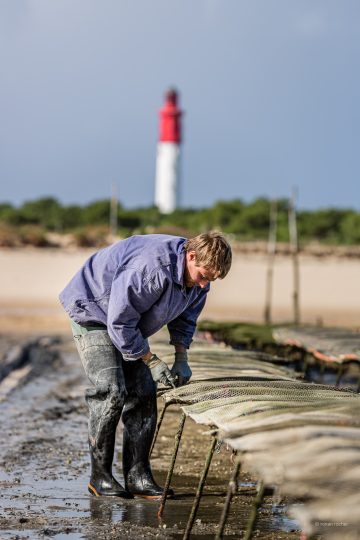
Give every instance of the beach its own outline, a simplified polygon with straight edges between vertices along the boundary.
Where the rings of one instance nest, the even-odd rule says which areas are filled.
[[[91,249],[45,249],[26,248],[22,249],[0,249],[1,284],[0,305],[0,321],[2,332],[30,332],[55,333],[68,331],[69,326],[67,317],[58,300],[58,294],[84,262],[95,250]],[[300,255],[300,310],[302,323],[360,328],[359,302],[360,298],[360,259],[339,257],[315,257],[307,255]],[[262,322],[265,302],[267,259],[266,255],[256,253],[252,254],[237,253],[234,257],[233,265],[229,274],[224,280],[218,280],[211,285],[211,291],[201,318],[205,319]],[[272,301],[272,319],[274,323],[291,321],[293,317],[292,297],[293,291],[293,278],[292,261],[289,256],[280,255],[275,259]]]
[[[88,384],[70,333],[69,321],[58,300],[58,294],[94,250],[30,249],[4,249],[0,251],[1,283],[0,318],[1,330],[1,350],[4,376],[0,388],[5,438],[0,442],[1,482],[3,489],[2,533],[4,538],[51,536],[61,538],[65,536],[96,538],[152,538],[173,539],[182,538],[205,459],[212,442],[208,425],[187,420],[172,482],[177,498],[168,501],[162,522],[157,519],[158,501],[120,501],[88,496],[87,485],[89,470],[85,393]],[[300,256],[301,293],[300,298],[302,322],[359,327],[357,303],[359,298],[359,260],[333,257],[312,257]],[[201,318],[209,319],[263,322],[267,260],[265,255],[236,253],[231,271],[225,279],[214,282]],[[233,472],[231,447],[218,441],[192,537],[213,538],[219,522],[228,480]],[[270,489],[263,499],[254,534],[264,540],[295,540],[301,533],[301,524],[287,514],[294,497],[276,499]],[[239,356],[235,364],[233,354],[243,355],[244,351],[233,351],[223,345],[202,341],[201,332],[193,344],[191,361],[195,382],[202,377],[233,377],[245,357]],[[247,526],[259,478],[242,467],[237,496],[233,500],[226,527],[226,537],[239,538]],[[273,322],[290,321],[292,316],[292,266],[290,256],[278,256],[274,269]],[[164,486],[167,469],[171,460],[175,434],[179,428],[180,409],[171,407],[165,418],[152,455],[152,465],[156,480]],[[164,329],[151,338],[151,345],[167,362],[171,361],[173,352],[169,346],[167,333]],[[122,424],[119,425],[113,470],[121,482]],[[217,349],[222,362],[208,363],[209,349]],[[248,401],[257,407],[259,398],[256,393]],[[220,395],[229,393],[227,382]],[[164,407],[159,398],[158,407]],[[254,377],[252,365],[250,379]]]

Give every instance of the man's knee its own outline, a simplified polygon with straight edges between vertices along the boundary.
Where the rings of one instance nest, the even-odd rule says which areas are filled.
[[[123,406],[125,399],[125,389],[116,384],[103,384],[97,384],[95,387],[86,389],[86,399],[89,403],[89,401],[108,402],[114,408],[120,408]]]
[[[128,361],[123,361],[123,369],[125,380],[125,384],[128,395],[134,398],[136,397],[140,400],[149,401],[156,400],[156,383],[154,382],[149,369],[141,360],[132,362]]]

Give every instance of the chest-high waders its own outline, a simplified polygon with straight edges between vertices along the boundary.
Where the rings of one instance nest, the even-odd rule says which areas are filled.
[[[91,475],[88,487],[90,493],[96,496],[115,496],[129,498],[136,496],[159,499],[162,495],[163,489],[155,483],[151,471],[149,459],[149,452],[155,429],[157,413],[156,398],[156,385],[153,380],[149,369],[142,360],[124,361],[120,353],[113,345],[105,327],[97,326],[81,326],[72,322],[73,334],[81,360],[92,387],[86,390],[86,400],[89,411],[89,445],[91,460]],[[112,476],[116,429],[121,416],[124,425],[123,444],[123,472],[125,488]]]

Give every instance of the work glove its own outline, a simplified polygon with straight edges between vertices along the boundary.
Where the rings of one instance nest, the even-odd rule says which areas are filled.
[[[159,358],[154,354],[153,354],[149,361],[145,363],[150,369],[153,380],[157,383],[161,382],[163,384],[168,387],[175,387],[175,381],[166,363]]]
[[[188,359],[187,352],[175,352],[175,362],[171,369],[171,373],[175,380],[175,384],[177,387],[185,385],[190,379],[192,375],[192,372],[188,364]]]

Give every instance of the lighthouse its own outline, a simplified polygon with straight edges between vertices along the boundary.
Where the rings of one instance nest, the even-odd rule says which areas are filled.
[[[159,139],[157,148],[156,171],[155,194],[155,203],[161,213],[168,214],[172,212],[176,209],[178,201],[179,183],[179,169],[181,137],[181,120],[182,112],[178,106],[178,92],[172,88],[165,93],[165,102],[159,113],[160,120]]]

